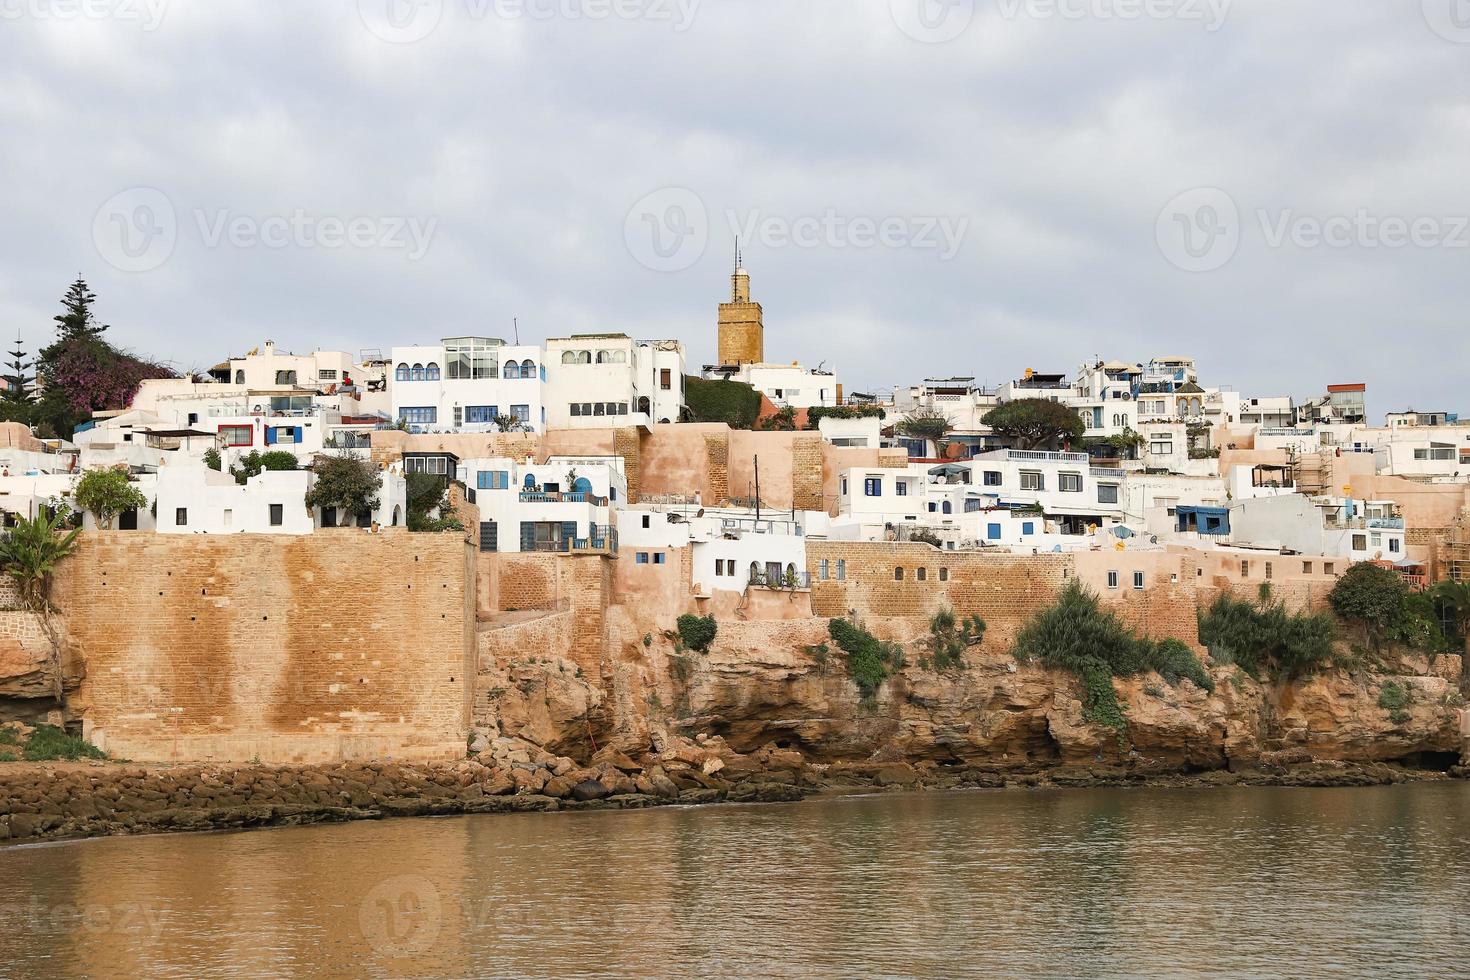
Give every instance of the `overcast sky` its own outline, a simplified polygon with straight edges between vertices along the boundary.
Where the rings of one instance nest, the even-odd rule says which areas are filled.
[[[736,233],[765,315],[767,359],[836,366],[849,390],[877,390],[958,373],[996,384],[1025,369],[1071,373],[1083,359],[1194,355],[1205,383],[1304,398],[1335,382],[1368,381],[1371,413],[1405,408],[1467,410],[1470,165],[1470,4],[1450,0],[386,0],[0,0],[0,336],[46,340],[60,295],[79,272],[93,285],[113,341],[184,367],[206,366],[270,337],[286,348],[381,348],[469,333],[538,340],[594,330],[684,341],[692,368],[714,359],[715,305],[726,297]]]

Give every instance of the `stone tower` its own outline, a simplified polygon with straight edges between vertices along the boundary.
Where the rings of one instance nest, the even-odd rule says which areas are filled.
[[[737,250],[737,264],[732,277],[732,298],[730,302],[720,304],[718,314],[718,357],[720,365],[734,365],[763,362],[763,315],[761,306],[751,301],[749,275],[740,264]]]

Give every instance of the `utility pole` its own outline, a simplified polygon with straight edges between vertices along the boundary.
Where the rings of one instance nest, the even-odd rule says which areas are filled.
[[[760,497],[759,474],[759,461],[758,455],[754,457],[755,471],[755,519],[758,523],[760,519],[760,508],[761,504]]]

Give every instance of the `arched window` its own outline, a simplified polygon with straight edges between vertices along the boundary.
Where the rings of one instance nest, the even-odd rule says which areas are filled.
[[[600,350],[596,352],[595,363],[601,364],[606,363],[611,363],[611,352],[606,350]]]
[[[572,488],[573,492],[584,493],[591,493],[593,489],[592,485],[588,479],[584,477],[577,477],[574,482]]]
[[[753,560],[749,566],[749,574],[748,581],[752,583],[760,582],[762,573],[759,564]]]
[[[503,365],[502,372],[503,379],[519,379],[521,375],[519,365],[513,361],[508,361]]]
[[[440,366],[436,363],[429,363],[426,368],[426,380],[433,381],[439,381],[441,377]]]
[[[904,581],[904,568],[900,566],[895,568],[894,577],[895,581]]]
[[[797,579],[797,573],[795,563],[788,563],[785,572],[785,578],[787,582],[795,583]]]
[[[562,364],[576,364],[578,359],[577,352],[568,350],[563,352],[562,357]]]
[[[641,396],[638,401],[638,411],[641,413],[647,414],[651,413],[651,404],[650,399],[646,396]]]
[[[395,504],[392,513],[392,517],[391,526],[398,526],[399,524],[401,514],[401,510],[400,506]]]
[[[245,385],[245,374],[243,370],[237,370],[235,373],[235,384],[240,385]]]
[[[617,363],[619,364],[626,363],[627,357],[626,352],[621,350],[617,350],[610,352],[609,361],[611,363]]]
[[[533,360],[526,359],[521,362],[520,369],[520,376],[524,379],[531,379],[535,378],[537,373],[536,366]]]
[[[590,351],[583,350],[583,351],[578,352],[578,364],[588,364],[592,363],[592,356]]]
[[[410,381],[410,369],[408,363],[399,363],[395,371],[395,381]]]
[[[420,363],[415,363],[411,369],[411,380],[416,381],[420,381],[424,380],[424,366]]]
[[[523,481],[524,487],[528,489],[532,488],[536,485],[535,474],[527,473]]]
[[[949,499],[942,502],[942,513],[947,514],[952,513],[952,503]]]

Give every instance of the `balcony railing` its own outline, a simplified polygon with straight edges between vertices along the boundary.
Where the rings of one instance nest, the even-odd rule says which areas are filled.
[[[1395,517],[1370,517],[1366,519],[1368,528],[1402,530],[1405,528],[1405,522],[1403,518]]]
[[[618,552],[618,534],[616,528],[603,525],[594,525],[589,528],[589,533],[585,536],[575,536],[570,538],[540,539],[531,542],[528,550],[535,552],[558,553],[583,552],[603,552],[615,554]]]
[[[1013,450],[1007,450],[1007,458],[1011,460],[1030,461],[1050,461],[1076,463],[1086,463],[1091,459],[1087,454],[1081,453],[1055,452],[1027,450]]]
[[[787,589],[805,589],[810,588],[810,573],[803,570],[794,572],[784,572],[778,576],[769,575],[765,572],[753,571],[749,574],[748,585],[754,588],[763,588],[777,591]]]
[[[589,492],[579,491],[562,492],[550,491],[522,491],[519,495],[520,501],[528,503],[587,503],[597,506],[606,506],[609,498]]]

